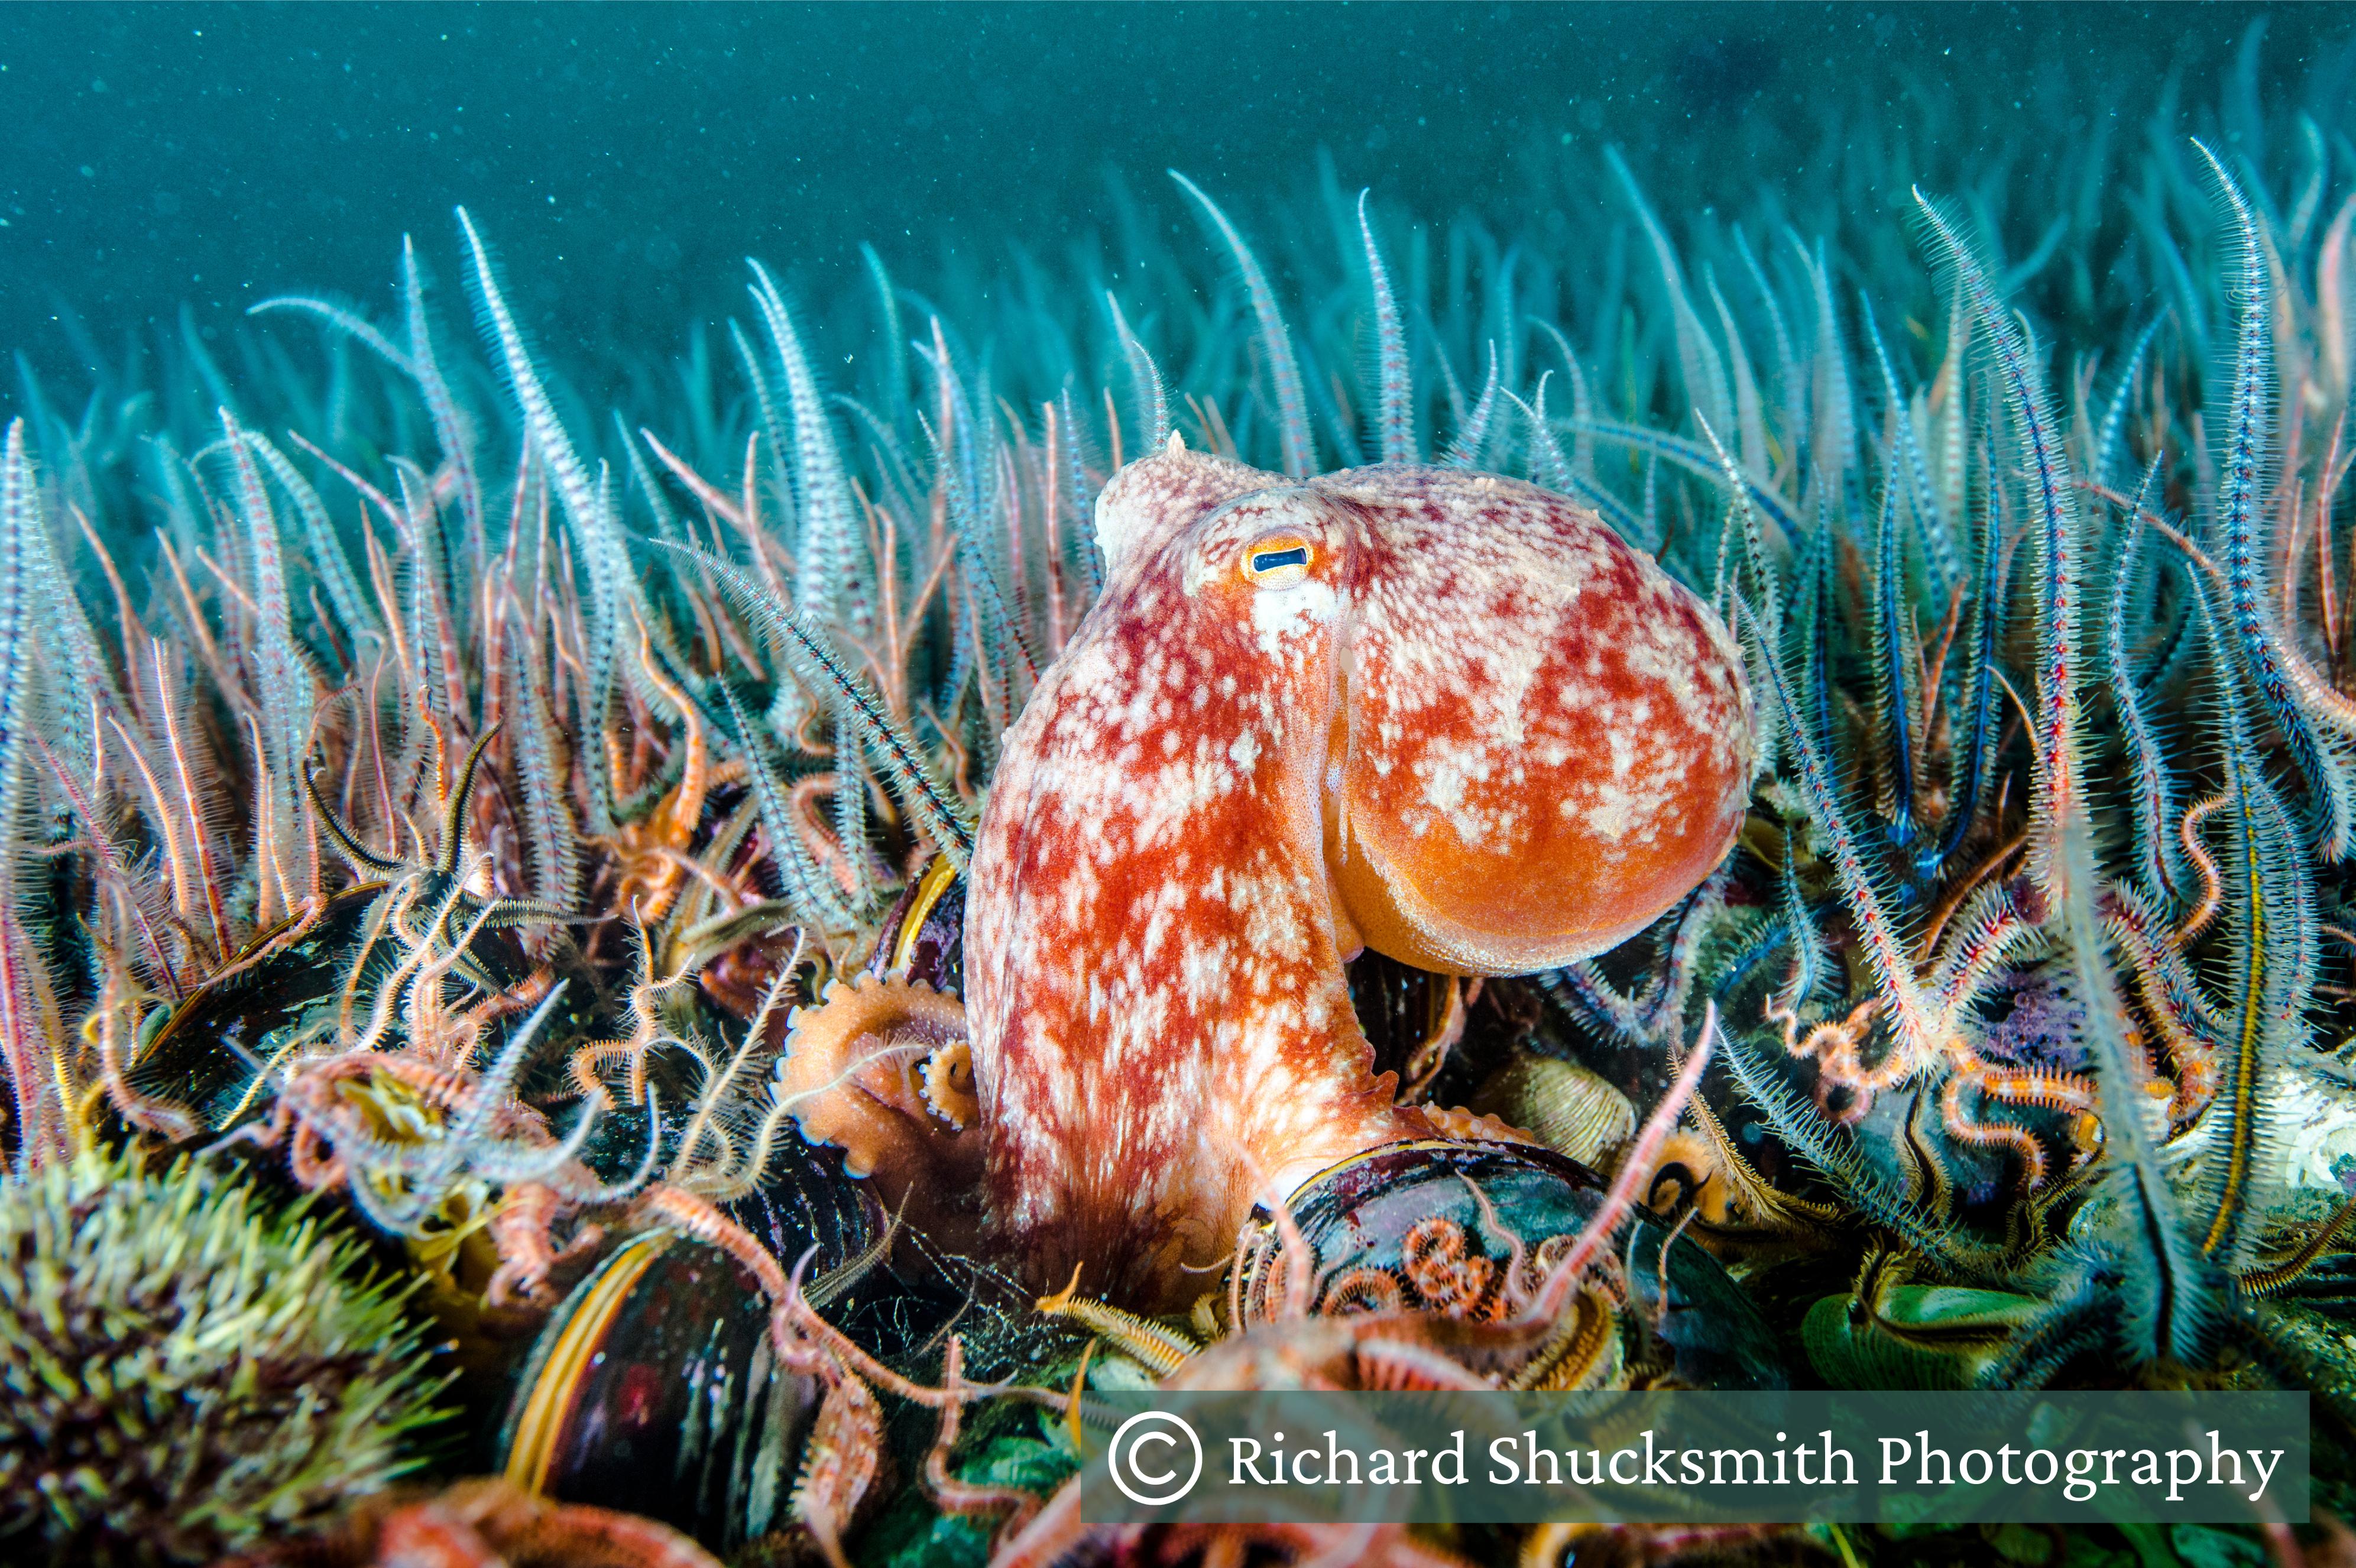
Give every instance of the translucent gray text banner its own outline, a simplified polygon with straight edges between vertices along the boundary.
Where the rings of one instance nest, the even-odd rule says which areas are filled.
[[[2020,1522],[2029,1523],[2307,1521],[2309,1504],[2308,1398],[2304,1393],[1970,1393],[1966,1392],[1363,1393],[1152,1391],[1090,1396],[1081,1509],[1088,1522]]]

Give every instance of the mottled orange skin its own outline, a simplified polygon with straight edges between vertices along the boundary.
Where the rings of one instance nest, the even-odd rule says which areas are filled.
[[[1151,1306],[1191,1300],[1256,1200],[1369,1147],[1435,1131],[1380,1079],[1350,1004],[1342,965],[1365,946],[1429,968],[1469,973],[1527,972],[1601,950],[1642,928],[1709,873],[1733,841],[1748,795],[1752,716],[1737,650],[1708,609],[1574,502],[1526,484],[1453,470],[1385,465],[1298,482],[1175,446],[1116,474],[1098,505],[1109,570],[1105,593],[1007,736],[972,862],[966,945],[969,1019],[983,1120],[992,1224],[1037,1281],[1061,1283],[1082,1264],[1087,1288]],[[1271,541],[1308,546],[1306,571],[1256,581],[1246,562]]]

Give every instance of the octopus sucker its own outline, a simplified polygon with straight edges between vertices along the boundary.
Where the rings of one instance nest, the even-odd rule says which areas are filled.
[[[967,999],[991,1226],[1032,1279],[1060,1285],[1081,1265],[1089,1289],[1139,1305],[1183,1305],[1253,1208],[1365,1149],[1455,1130],[1397,1101],[1353,1015],[1343,966],[1365,947],[1441,973],[1496,974],[1549,968],[1610,948],[1655,918],[1713,870],[1733,842],[1748,799],[1753,717],[1738,650],[1711,610],[1577,503],[1527,483],[1437,468],[1389,464],[1297,482],[1173,442],[1113,477],[1097,507],[1107,588],[1009,733],[973,854],[967,924]]]
[[[876,1180],[884,1205],[940,1239],[957,1244],[973,1232],[972,1219],[948,1199],[970,1189],[980,1156],[964,1008],[956,997],[899,976],[862,974],[831,983],[818,1004],[793,1013],[774,1090],[776,1105],[791,1113],[807,1140],[842,1148],[846,1173]]]

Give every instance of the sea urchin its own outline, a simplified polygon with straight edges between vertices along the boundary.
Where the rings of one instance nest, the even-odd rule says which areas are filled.
[[[136,1158],[91,1155],[0,1184],[0,1540],[37,1538],[53,1561],[122,1563],[196,1562],[321,1522],[354,1497],[380,1489],[410,1466],[404,1437],[445,1413],[432,1404],[438,1388],[397,1289],[366,1275],[358,1245],[303,1205],[281,1208],[251,1186],[182,1162],[166,1174],[145,1172]]]

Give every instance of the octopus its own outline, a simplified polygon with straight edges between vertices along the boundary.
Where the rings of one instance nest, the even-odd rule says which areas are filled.
[[[1007,736],[970,863],[966,924],[966,1003],[991,1230],[1034,1281],[1060,1283],[1081,1268],[1092,1291],[1151,1310],[1178,1310],[1201,1293],[1256,1204],[1280,1200],[1336,1164],[1389,1143],[1451,1133],[1447,1119],[1401,1102],[1354,1017],[1344,966],[1365,948],[1442,974],[1491,975],[1542,971],[1613,947],[1651,922],[1714,870],[1736,838],[1753,774],[1753,713],[1739,650],[1712,609],[1575,501],[1526,483],[1456,469],[1384,464],[1299,481],[1187,448],[1177,439],[1114,475],[1097,504],[1106,589]]]
[[[776,1101],[791,1111],[805,1138],[843,1148],[846,1173],[876,1180],[886,1210],[905,1217],[937,1241],[961,1251],[971,1245],[975,1226],[963,1206],[979,1173],[983,1144],[973,1130],[979,1116],[964,1019],[957,999],[894,972],[832,982],[819,1004],[792,1015],[788,1051],[778,1065]]]

